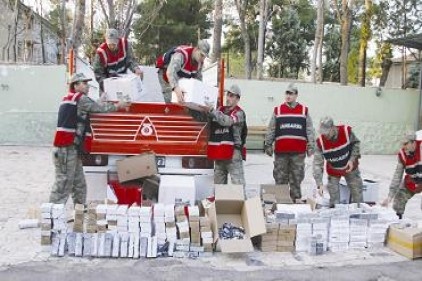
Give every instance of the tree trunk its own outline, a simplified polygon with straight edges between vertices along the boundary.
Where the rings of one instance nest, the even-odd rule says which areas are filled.
[[[258,45],[257,64],[257,78],[260,80],[264,79],[263,78],[263,66],[264,56],[265,36],[266,21],[265,19],[267,15],[266,11],[267,9],[267,5],[266,0],[260,0],[259,21]]]
[[[17,47],[18,49],[17,42],[17,34],[19,19],[20,2],[19,0],[15,0],[15,10],[14,23],[13,42],[13,61],[16,62],[17,62]],[[8,51],[9,53],[9,49],[8,47]]]
[[[251,51],[250,40],[248,31],[246,23],[246,9],[248,2],[247,0],[235,0],[236,6],[238,11],[240,22],[241,32],[244,43],[245,66],[245,75],[247,79],[251,79],[252,75],[251,64]]]
[[[109,28],[116,28],[116,18],[115,9],[114,0],[107,0],[108,8],[109,14],[108,12],[109,24]]]
[[[365,87],[366,79],[366,68],[367,48],[368,42],[371,38],[371,28],[372,6],[372,0],[365,0],[365,12],[363,18],[361,30],[360,46],[359,53],[359,76],[358,74],[359,84],[363,87]]]
[[[72,32],[71,42],[72,46],[75,51],[76,55],[77,54],[77,50],[81,44],[81,40],[82,40],[81,36],[84,25],[85,11],[85,0],[77,0],[76,2]]]
[[[213,43],[213,51],[211,56],[211,60],[212,62],[216,62],[221,56],[221,38],[222,34],[223,18],[223,0],[217,0],[215,1],[214,22]]]
[[[354,5],[354,0],[342,0],[341,11],[338,5],[337,0],[332,0],[332,3],[335,10],[336,14],[341,27],[341,42],[340,65],[340,85],[348,85],[348,71],[347,67],[348,61],[348,56],[350,41],[350,37],[352,18],[352,8]]]
[[[324,0],[318,0],[317,7],[317,23],[315,35],[315,42],[313,56],[311,63],[311,81],[316,84],[316,73],[317,59],[320,54],[320,50],[322,50],[323,31],[324,23]],[[319,67],[321,68],[322,66],[320,63]]]
[[[384,87],[386,83],[388,77],[389,71],[391,67],[392,63],[391,59],[387,58],[384,58],[381,65],[382,69],[382,74],[380,78],[380,82],[379,86],[382,87]]]
[[[60,58],[60,64],[64,64],[66,63],[65,59],[67,54],[66,39],[67,35],[66,28],[66,0],[61,0],[60,6],[61,4],[60,13],[60,34],[61,52],[62,54]]]

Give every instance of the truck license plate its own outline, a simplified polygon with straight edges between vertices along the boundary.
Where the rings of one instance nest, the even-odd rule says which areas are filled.
[[[157,167],[160,168],[164,168],[165,166],[165,164],[166,160],[164,156],[156,156]]]

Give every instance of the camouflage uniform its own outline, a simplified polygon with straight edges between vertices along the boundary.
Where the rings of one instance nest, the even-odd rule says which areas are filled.
[[[274,159],[274,163],[273,176],[276,184],[289,184],[290,190],[290,195],[293,201],[302,197],[300,185],[304,178],[305,174],[305,163],[306,153],[293,153],[276,153]],[[308,112],[306,119],[307,150],[308,155],[312,155],[315,148],[315,133],[312,120]],[[275,140],[276,120],[274,112],[270,121],[265,139],[265,146],[271,146]],[[292,105],[287,104],[294,108],[299,103],[295,103]]]
[[[107,67],[102,64],[100,58],[100,57],[97,52],[96,54],[92,64],[96,79],[99,84],[102,91],[104,90],[103,87],[103,80],[109,77],[107,69]],[[134,73],[136,68],[139,68],[139,64],[137,62],[134,57],[132,48],[130,44],[128,44],[127,49],[126,56],[125,61],[126,59],[126,65],[127,69],[130,69]],[[114,51],[118,53],[118,50]]]
[[[404,214],[406,204],[415,194],[406,188],[402,180],[405,170],[403,163],[402,163],[399,158],[396,168],[389,190],[389,198],[394,198],[393,204],[393,208],[400,217]]]
[[[75,137],[74,144],[66,147],[55,147],[53,151],[53,158],[55,169],[55,177],[56,179],[51,192],[49,201],[53,203],[65,203],[71,193],[74,204],[84,204],[86,200],[86,196],[87,188],[83,171],[80,148],[83,143],[80,143],[82,138]],[[77,110],[78,120],[86,120],[89,113],[94,112],[105,112],[116,111],[117,107],[113,104],[106,103],[102,104],[97,103],[85,95],[83,95],[77,104]],[[77,122],[76,135],[83,136],[85,131],[86,124],[83,122]]]
[[[234,121],[233,118],[228,115],[225,115],[229,112],[223,112],[215,110],[210,112],[210,117],[213,121],[218,123],[222,126],[233,126],[233,131],[234,143],[235,147],[233,157],[231,160],[215,160],[214,171],[214,184],[228,184],[228,173],[231,177],[231,182],[234,184],[240,184],[244,185],[245,183],[242,155],[241,156],[242,140],[242,130],[246,123],[246,118],[245,114],[243,110],[239,110],[236,114],[237,114],[237,122]]]
[[[359,203],[363,201],[362,191],[363,183],[360,172],[358,168],[349,173],[344,176],[344,177],[351,192],[352,202],[355,203]],[[317,185],[322,187],[323,183],[324,159],[321,149],[316,145],[313,166],[313,175]],[[340,177],[337,177],[328,175],[328,181],[327,188],[329,192],[330,196],[330,205],[333,206],[341,201],[340,200],[339,185]],[[351,156],[349,161],[355,162],[354,161],[360,158],[360,140],[351,131],[350,138],[350,142],[352,146]],[[338,135],[338,129],[336,132],[332,139],[336,139]]]
[[[172,89],[176,87],[180,78],[177,73],[181,70],[184,63],[184,58],[181,53],[175,52],[172,56],[169,64],[166,69],[158,69],[158,76],[159,80],[162,90],[165,102],[170,103],[171,101]],[[195,79],[202,80],[202,66],[199,68]],[[164,81],[163,75],[164,71],[167,71],[168,82]]]

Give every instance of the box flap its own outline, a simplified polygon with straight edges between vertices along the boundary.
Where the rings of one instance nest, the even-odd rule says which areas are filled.
[[[244,199],[244,193],[243,186],[241,185],[234,185],[230,184],[224,185],[216,184],[215,187],[215,200],[224,200],[243,201]]]
[[[262,184],[261,187],[261,193],[263,197],[267,194],[270,194],[275,196],[276,203],[282,204],[286,204],[293,203],[293,202],[290,197],[289,185],[280,185]]]
[[[260,199],[256,197],[245,201],[242,212],[242,219],[246,234],[250,237],[252,237],[266,233],[265,221]]]
[[[253,247],[252,243],[250,239],[232,239],[224,240],[220,239],[218,242],[221,252],[228,253],[234,253],[251,252],[253,251]]]

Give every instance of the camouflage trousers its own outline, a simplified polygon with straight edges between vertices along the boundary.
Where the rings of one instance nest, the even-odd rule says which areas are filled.
[[[363,197],[362,193],[363,185],[362,177],[358,168],[355,169],[355,170],[345,175],[344,177],[346,181],[348,188],[350,188],[351,198],[351,203],[359,203],[363,202]],[[327,188],[330,195],[330,207],[340,203],[340,192],[339,185],[340,177],[332,176],[328,175],[328,181]]]
[[[245,180],[244,175],[242,155],[240,150],[236,149],[235,148],[233,158],[230,160],[219,160],[215,161],[214,170],[214,184],[228,184],[228,174],[230,174],[232,184],[238,184],[245,185]]]
[[[164,99],[164,100],[166,103],[170,103],[171,101],[172,93],[172,89],[169,83],[164,80],[163,75],[164,71],[163,69],[159,69],[158,72],[158,79],[161,86],[162,91]]]
[[[407,203],[416,193],[414,193],[410,191],[403,185],[402,184],[396,195],[394,198],[393,204],[393,208],[396,212],[399,215],[403,215],[405,210],[405,207]]]
[[[279,154],[275,154],[273,175],[276,185],[289,184],[290,190],[290,196],[293,201],[302,197],[301,192],[300,186],[304,178],[305,174],[305,161],[306,153],[283,153]]]
[[[55,169],[55,182],[52,188],[49,201],[53,203],[61,203],[65,204],[69,196],[72,195],[73,203],[76,204],[84,204],[86,201],[86,196],[87,188],[83,171],[82,162],[77,149],[73,144],[72,146],[66,147],[54,148],[53,154],[53,158]]]

